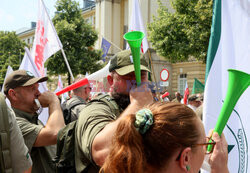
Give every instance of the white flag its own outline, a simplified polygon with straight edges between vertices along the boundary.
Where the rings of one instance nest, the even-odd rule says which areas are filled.
[[[44,4],[42,0],[38,0],[39,3],[38,18],[35,35],[35,37],[32,49],[31,56],[33,58],[38,70],[41,75],[39,76],[45,76],[44,71],[44,64],[47,59],[52,55],[62,48],[62,45],[58,37],[55,29],[52,22],[49,17]]]
[[[11,66],[8,66],[6,73],[5,78],[3,83],[1,92],[3,93],[4,91],[4,86],[6,78],[12,71],[13,73],[13,70]]]
[[[29,71],[36,77],[40,77],[40,74],[33,60],[33,58],[32,58],[28,48],[26,46],[25,48],[25,54],[21,64],[19,68],[19,69],[23,69],[24,70]],[[46,124],[48,117],[49,113],[48,115],[48,108],[43,108],[43,110],[39,116],[39,119],[44,123],[42,124]],[[43,82],[39,83],[39,90],[41,93],[47,91],[48,89],[46,85],[46,82]]]
[[[58,92],[63,89],[63,81],[62,83],[61,75],[59,75],[58,78],[58,85],[55,91],[54,92],[54,93]],[[62,94],[61,103],[62,103],[67,100],[69,96],[67,91],[66,93],[64,93]]]
[[[145,31],[143,22],[141,14],[140,7],[138,1],[139,0],[133,0],[132,7],[132,11],[130,23],[128,32],[129,31],[140,31],[144,33],[145,35],[145,36],[143,40],[142,41],[141,51],[142,53],[146,53],[147,49],[149,48],[147,40],[147,36],[146,35],[147,35]]]
[[[34,60],[31,55],[28,48],[26,46],[25,49],[25,54],[20,66],[19,69],[23,69],[24,70],[29,71],[36,77],[41,77],[41,76],[38,70],[36,65],[35,64]],[[41,84],[40,82],[39,88],[40,92],[43,92],[48,90],[46,83],[47,82],[42,82]],[[45,72],[44,77],[46,74]]]
[[[250,72],[250,0],[221,0],[217,1],[215,0],[213,22],[208,53],[207,64],[211,64],[211,68],[207,68],[208,73],[205,87],[204,104],[204,120],[206,132],[210,129],[214,128],[227,92],[228,84],[228,69],[234,69],[242,71],[249,74]],[[249,112],[250,104],[250,88],[248,88],[240,97],[227,123],[223,132],[225,134],[228,145],[228,162],[229,172],[236,173],[236,172],[245,173],[249,172],[250,164],[248,159],[250,154],[249,146],[250,138],[250,110]],[[238,90],[233,92],[239,92]],[[232,100],[235,98],[229,98]]]

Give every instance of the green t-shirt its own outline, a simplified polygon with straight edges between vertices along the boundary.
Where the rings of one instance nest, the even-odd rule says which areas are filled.
[[[88,173],[97,173],[99,172],[99,168],[94,162],[92,159],[91,149],[92,147],[92,143],[95,137],[106,125],[112,121],[116,120],[118,117],[114,114],[116,113],[112,111],[109,106],[104,103],[100,102],[91,102],[93,103],[87,105],[80,113],[76,128],[76,134],[75,151],[76,149],[75,156],[75,160],[76,168],[77,172],[81,172],[86,169]],[[117,105],[116,103],[116,107],[118,107]]]
[[[50,173],[55,172],[54,164],[52,162],[52,158],[54,158],[56,153],[56,146],[54,145],[43,147],[33,147],[33,146],[40,131],[43,127],[42,121],[38,120],[38,115],[32,115],[30,114],[14,108],[13,109],[16,115],[17,124],[18,124],[21,130],[25,143],[29,150],[33,163],[32,168],[32,172],[36,173],[39,172]]]

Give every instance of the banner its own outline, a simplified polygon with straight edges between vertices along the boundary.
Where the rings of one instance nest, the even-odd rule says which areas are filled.
[[[228,86],[228,69],[234,69],[242,71],[249,74],[250,72],[250,4],[250,0],[214,0],[213,19],[210,40],[207,59],[205,92],[204,95],[204,105],[203,118],[207,135],[209,130],[214,128],[225,98]],[[250,128],[249,124],[250,120],[250,115],[249,111],[250,103],[250,87],[240,97],[229,119],[223,132],[225,134],[228,145],[228,166],[230,172],[236,172],[245,173],[249,172],[250,163],[248,159],[250,154],[248,146],[250,138]]]
[[[45,76],[44,71],[44,64],[47,59],[52,55],[62,48],[62,45],[58,37],[55,29],[51,20],[50,19],[45,6],[42,0],[37,0],[39,1],[38,14],[38,20],[36,26],[35,36],[33,45],[31,53],[31,57],[34,58],[34,61],[40,74],[40,76]]]
[[[90,83],[92,81],[97,81],[104,78],[105,77],[106,77],[111,73],[109,72],[110,60],[107,65],[101,69],[97,71],[92,74],[88,75],[85,76],[85,78],[68,86],[65,88],[57,92],[56,95],[58,96],[64,93],[75,89]]]
[[[138,1],[139,0],[132,0],[132,11],[130,23],[128,31],[130,32],[131,31],[140,31],[144,33],[145,35],[144,39],[142,40],[141,51],[142,53],[146,53],[147,49],[149,48],[147,40],[147,35],[146,37],[147,33],[145,31],[143,21],[141,14],[140,7]],[[127,47],[128,49],[128,45],[127,43]]]

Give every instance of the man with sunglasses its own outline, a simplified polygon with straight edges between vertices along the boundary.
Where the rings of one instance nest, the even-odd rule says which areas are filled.
[[[77,120],[80,112],[86,105],[90,98],[90,93],[92,89],[90,86],[89,82],[88,84],[85,85],[80,87],[73,90],[73,94],[71,98],[70,99],[65,101],[62,105],[63,115],[64,113],[65,124],[67,124],[73,121]],[[73,83],[80,81],[83,78],[79,78]]]

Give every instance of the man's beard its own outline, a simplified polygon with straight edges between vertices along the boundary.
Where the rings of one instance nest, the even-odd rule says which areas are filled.
[[[119,93],[113,92],[112,91],[112,96],[116,102],[123,110],[127,108],[127,107],[130,103],[130,100],[129,95]]]

